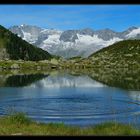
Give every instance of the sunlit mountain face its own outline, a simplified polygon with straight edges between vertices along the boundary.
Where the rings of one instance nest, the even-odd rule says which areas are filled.
[[[16,34],[23,39],[32,44],[47,51],[52,54],[61,56],[65,58],[70,58],[76,56],[87,57],[93,53],[116,42],[127,39],[140,39],[140,28],[136,27],[131,27],[126,30],[122,32],[117,32],[109,29],[95,30],[89,28],[78,30],[67,30],[63,31],[55,29],[46,29],[39,27],[30,25],[26,25],[24,23],[23,25],[10,27],[9,30]]]

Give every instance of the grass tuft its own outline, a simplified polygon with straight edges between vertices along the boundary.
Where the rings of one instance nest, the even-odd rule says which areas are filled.
[[[15,112],[17,113],[10,114],[7,118],[9,122],[14,123],[23,124],[27,124],[31,123],[31,119],[30,119],[26,116],[27,115],[21,112]]]

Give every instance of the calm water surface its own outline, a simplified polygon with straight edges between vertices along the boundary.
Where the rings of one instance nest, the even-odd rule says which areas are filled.
[[[94,80],[90,76],[84,75],[79,75],[75,76],[67,73],[57,73],[53,75],[18,75],[14,76],[0,75],[0,115],[6,115],[12,110],[24,112],[31,118],[37,121],[46,123],[51,122],[63,122],[66,124],[83,126],[87,126],[96,124],[107,121],[117,121],[125,123],[130,123],[134,125],[140,125],[140,91],[125,90],[120,88],[110,87]]]

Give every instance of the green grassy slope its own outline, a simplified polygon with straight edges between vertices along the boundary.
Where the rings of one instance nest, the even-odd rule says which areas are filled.
[[[126,41],[121,41],[107,47],[102,49],[97,52],[93,54],[88,57],[89,60],[93,62],[91,63],[96,66],[101,66],[118,67],[125,67],[134,66],[139,67],[140,65],[140,40],[124,40]]]

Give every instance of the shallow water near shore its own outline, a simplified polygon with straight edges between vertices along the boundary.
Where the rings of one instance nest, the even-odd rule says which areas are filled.
[[[48,123],[49,122],[62,122],[69,125],[76,125],[83,127],[97,124],[108,121],[115,121],[134,125],[138,127],[140,124],[140,91],[136,90],[130,90],[124,89],[117,87],[111,87],[106,84],[97,81],[92,77],[88,74],[73,75],[66,72],[61,73],[57,72],[58,73],[48,74],[20,75],[8,76],[7,74],[1,75],[0,90],[0,115],[2,116],[7,114],[13,110],[26,113],[28,117],[36,121]]]

